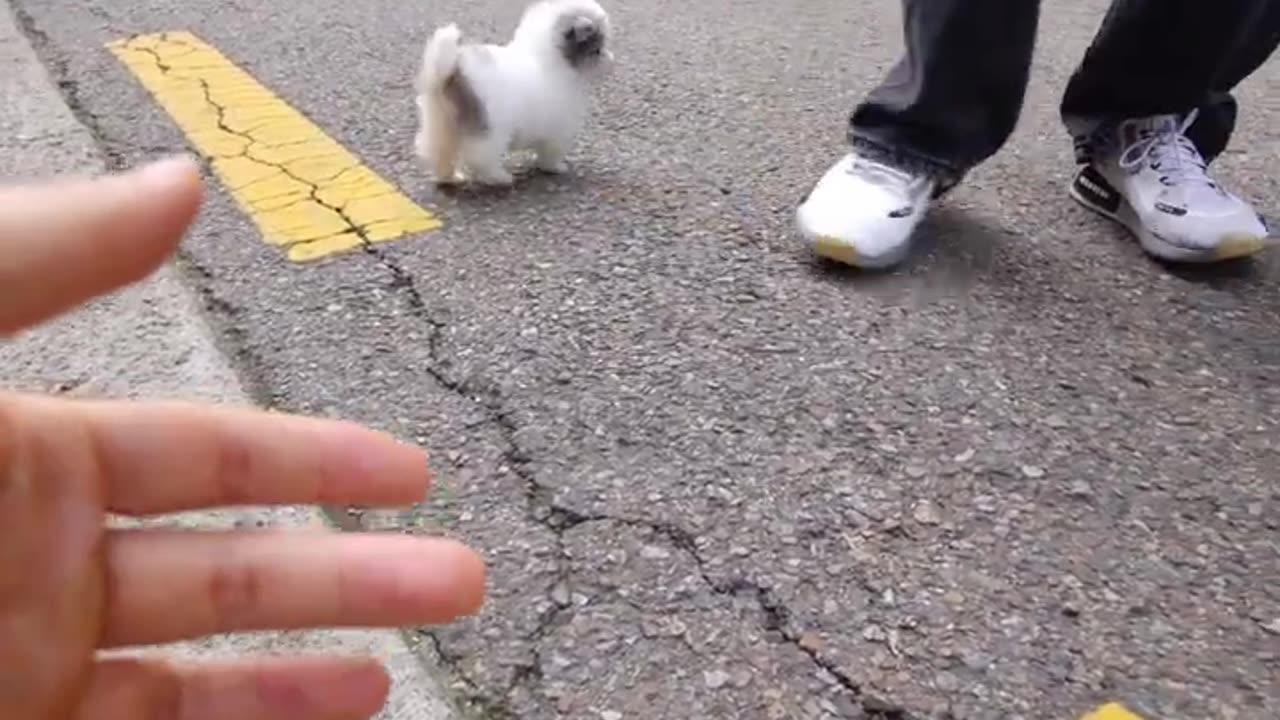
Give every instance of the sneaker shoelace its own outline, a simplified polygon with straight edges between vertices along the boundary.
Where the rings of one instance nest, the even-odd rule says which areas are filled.
[[[901,194],[912,195],[917,187],[928,179],[913,174],[905,170],[855,154],[846,173]]]
[[[1186,133],[1198,116],[1198,110],[1193,110],[1180,121],[1172,116],[1163,120],[1155,127],[1141,127],[1137,132],[1137,140],[1123,147],[1119,160],[1119,167],[1126,171],[1134,171],[1146,166],[1158,174],[1159,182],[1168,187],[1187,184],[1202,184],[1221,193],[1219,186],[1207,173],[1207,163]]]

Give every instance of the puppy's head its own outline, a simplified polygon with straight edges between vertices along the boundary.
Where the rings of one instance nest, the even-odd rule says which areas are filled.
[[[561,54],[570,65],[576,68],[586,68],[602,64],[610,58],[606,44],[609,28],[607,15],[594,3],[581,3],[586,11],[594,9],[595,12],[571,12],[560,16],[557,28],[559,41],[558,46]]]
[[[542,0],[528,9],[516,36],[524,34],[527,38],[541,43],[572,68],[592,75],[606,68],[612,60],[609,43],[611,29],[608,15],[595,0]]]

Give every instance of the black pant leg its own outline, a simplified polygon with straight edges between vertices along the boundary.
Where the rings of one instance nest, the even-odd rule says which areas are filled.
[[[998,151],[1014,130],[1023,105],[1039,16],[1039,0],[903,0],[906,52],[884,79],[851,114],[851,136],[855,145],[870,146],[923,161],[927,166],[954,180]]]
[[[1237,103],[1232,93],[1234,88],[1265,64],[1280,44],[1280,2],[1263,0],[1257,4],[1264,6],[1261,15],[1256,18],[1249,32],[1242,34],[1237,45],[1228,56],[1205,99],[1200,106],[1200,116],[1187,134],[1207,159],[1212,159],[1226,149],[1234,130],[1237,116]]]
[[[1078,162],[1087,162],[1096,137],[1122,120],[1164,114],[1184,114],[1196,108],[1202,114],[1188,133],[1204,156],[1211,159],[1225,148],[1235,125],[1236,105],[1229,91],[1266,61],[1280,40],[1280,3],[1270,0],[1114,0],[1094,40],[1068,84],[1061,106],[1062,119],[1075,142]]]

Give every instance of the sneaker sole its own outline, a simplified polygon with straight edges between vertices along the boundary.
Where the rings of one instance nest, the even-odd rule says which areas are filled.
[[[820,234],[811,236],[804,235],[811,238],[810,243],[813,253],[818,257],[863,270],[886,270],[898,266],[905,260],[911,249],[911,243],[904,243],[902,247],[893,252],[879,255],[868,255],[860,253],[852,244],[837,236]]]
[[[873,271],[888,270],[899,266],[910,253],[911,243],[905,243],[893,252],[873,256],[860,253],[852,244],[836,236],[826,235],[815,235],[811,242],[813,253],[822,258],[860,269]]]
[[[812,246],[814,254],[820,257],[854,267],[863,267],[859,260],[859,255],[855,247],[840,239],[829,235],[818,235],[813,239]]]
[[[1138,240],[1141,247],[1149,254],[1166,261],[1185,263],[1214,263],[1254,256],[1269,246],[1268,238],[1247,233],[1228,233],[1220,236],[1216,245],[1212,249],[1198,250],[1172,244],[1158,237],[1145,228],[1128,202],[1122,199],[1115,212],[1100,205],[1078,189],[1078,175],[1069,188],[1069,195],[1082,206],[1119,224]]]

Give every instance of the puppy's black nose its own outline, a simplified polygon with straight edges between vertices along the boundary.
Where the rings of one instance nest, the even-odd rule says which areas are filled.
[[[599,28],[591,19],[579,17],[575,19],[565,35],[570,45],[581,52],[598,49],[602,43],[603,39]]]

